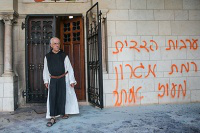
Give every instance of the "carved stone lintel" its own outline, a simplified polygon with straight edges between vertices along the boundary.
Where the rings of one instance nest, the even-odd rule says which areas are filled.
[[[13,23],[17,22],[17,19],[19,15],[17,14],[19,13],[13,12],[0,12],[0,20],[3,20],[4,22],[7,21],[11,21],[11,23]]]

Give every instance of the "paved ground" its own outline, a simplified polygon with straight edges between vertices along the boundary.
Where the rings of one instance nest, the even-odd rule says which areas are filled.
[[[37,133],[42,132],[55,132],[78,133],[131,133],[144,132],[149,133],[158,132],[165,133],[163,132],[172,133],[200,133],[200,103],[194,103],[192,104],[180,104],[158,105],[137,106],[129,107],[107,108],[102,110],[91,106],[80,106],[80,114],[71,116],[69,119],[64,120],[60,118],[57,122],[53,127],[46,127],[46,123],[45,114],[38,114],[36,112],[41,112],[45,111],[45,108],[42,106],[38,106],[22,108],[17,109],[15,112],[0,112],[0,132],[6,133],[10,133],[14,132],[19,133],[24,132],[28,133],[33,132]],[[33,110],[33,107],[36,111]]]

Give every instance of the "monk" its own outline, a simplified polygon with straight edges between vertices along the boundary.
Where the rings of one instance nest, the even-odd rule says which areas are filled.
[[[47,109],[46,118],[51,120],[45,124],[49,127],[50,127],[56,123],[56,117],[61,116],[65,119],[69,117],[68,114],[77,114],[79,113],[79,109],[76,95],[74,89],[74,87],[77,83],[74,77],[74,72],[69,59],[67,55],[61,50],[60,49],[60,42],[59,38],[55,37],[52,37],[50,41],[50,45],[52,49],[49,53],[47,53],[44,59],[43,79],[44,81],[45,86],[48,90],[47,107]]]

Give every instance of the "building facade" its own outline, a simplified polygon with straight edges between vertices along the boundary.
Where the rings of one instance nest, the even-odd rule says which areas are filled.
[[[78,83],[75,89],[78,98],[80,102],[91,102],[98,106],[104,107],[129,106],[149,104],[178,103],[183,103],[200,102],[200,34],[200,0],[0,0],[0,90],[0,111],[11,111],[20,106],[23,106],[29,103],[40,103],[45,102],[47,92],[44,88],[42,77],[43,63],[44,55],[50,50],[49,41],[51,37],[56,36],[61,39],[61,47],[70,58],[73,67],[75,71],[75,76]],[[96,5],[92,10],[91,7],[98,1],[99,11]],[[92,43],[97,44],[92,47]],[[96,47],[100,48],[95,51]],[[101,47],[96,46],[101,44]]]

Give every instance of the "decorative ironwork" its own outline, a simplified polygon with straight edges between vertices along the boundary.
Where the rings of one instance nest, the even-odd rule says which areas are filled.
[[[87,62],[88,80],[88,101],[98,107],[103,108],[103,87],[102,68],[102,51],[101,32],[101,11],[99,12],[98,2],[94,5],[87,11],[86,16],[86,20],[87,46]],[[93,8],[96,8],[97,17],[94,19],[89,15],[91,15],[93,10],[96,10]]]
[[[27,65],[26,71],[27,87],[26,92],[23,92],[23,96],[26,96],[26,102],[29,103],[42,103],[46,102],[47,96],[47,89],[45,89],[45,87],[43,83],[43,70],[44,64],[43,66],[44,58],[45,54],[50,50],[49,42],[51,37],[55,34],[53,30],[54,24],[54,18],[53,16],[49,17],[39,16],[28,16],[26,19],[26,67]]]

